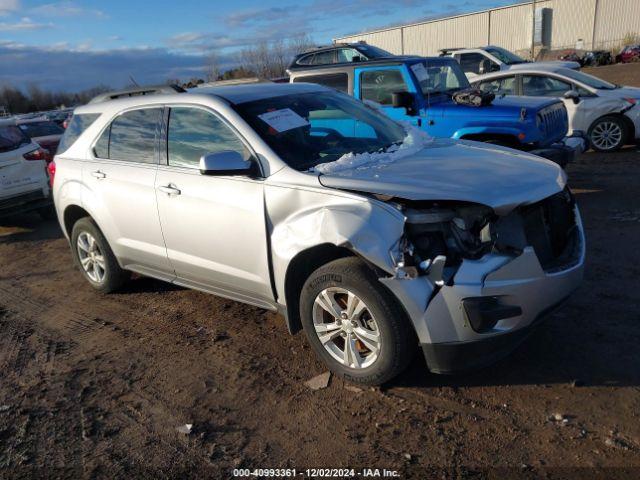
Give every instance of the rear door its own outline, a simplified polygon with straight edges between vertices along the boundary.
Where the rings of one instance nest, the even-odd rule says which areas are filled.
[[[181,284],[268,308],[273,305],[273,293],[270,282],[264,202],[263,179],[244,176],[205,176],[198,171],[201,155],[223,151],[236,151],[248,160],[254,158],[249,149],[235,130],[213,111],[197,106],[171,106],[167,116],[167,141],[162,148],[167,160],[159,167],[156,183],[157,204],[169,258]]]
[[[158,164],[158,147],[163,107],[150,107],[126,111],[116,116],[101,134],[91,151],[91,158],[83,164],[83,181],[90,189],[83,197],[83,201],[89,208],[123,266],[136,271],[168,280],[174,278],[174,272],[168,259],[159,220],[155,195],[155,180]]]
[[[44,160],[28,160],[23,156],[38,149],[38,145],[32,142],[15,124],[8,122],[0,121],[0,199],[5,199],[33,192],[37,192],[49,196],[49,190],[46,169],[46,164]]]

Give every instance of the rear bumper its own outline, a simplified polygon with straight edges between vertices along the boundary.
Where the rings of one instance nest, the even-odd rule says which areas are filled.
[[[46,195],[42,189],[26,193],[25,193],[0,200],[0,217],[4,217],[19,214],[44,207],[51,206],[53,203],[51,195]]]

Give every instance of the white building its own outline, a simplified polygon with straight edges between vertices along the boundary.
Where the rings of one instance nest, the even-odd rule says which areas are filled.
[[[535,40],[536,48],[544,47],[551,50],[567,48],[602,49],[617,49],[628,36],[640,36],[640,0],[544,0],[533,2],[521,3],[509,6],[388,28],[336,38],[334,42],[354,42],[362,40],[396,54],[436,55],[441,48],[476,47],[490,44],[502,46],[512,51],[526,54],[530,51],[534,26],[534,7],[536,13]]]

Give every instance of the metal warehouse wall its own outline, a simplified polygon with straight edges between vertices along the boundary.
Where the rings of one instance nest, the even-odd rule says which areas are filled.
[[[385,49],[395,54],[435,55],[443,48],[483,46],[489,43],[502,46],[513,51],[526,51],[530,48],[532,32],[532,2],[489,10],[401,26],[337,38],[335,42],[354,42],[362,40]],[[581,39],[585,48],[617,48],[627,34],[640,35],[640,0],[547,0],[536,2],[536,8],[548,8],[551,13],[551,28],[547,35],[547,47],[553,49],[576,47],[576,43]]]

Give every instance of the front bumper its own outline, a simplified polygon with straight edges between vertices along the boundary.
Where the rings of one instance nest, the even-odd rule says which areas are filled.
[[[516,348],[529,332],[543,317],[566,299],[579,285],[583,276],[585,253],[585,240],[578,208],[574,206],[576,225],[576,240],[570,261],[560,267],[545,271],[532,247],[526,247],[518,257],[492,253],[477,260],[463,260],[451,282],[439,288],[435,287],[424,277],[411,280],[384,281],[387,286],[400,300],[413,323],[425,356],[429,370],[435,373],[454,373],[483,367],[506,355]],[[506,307],[501,312],[512,312],[485,328],[479,330],[465,308],[465,303],[470,299],[477,299],[484,297],[493,297]],[[430,298],[424,299],[419,296],[420,289],[426,289]]]
[[[552,161],[557,164],[562,168],[574,161],[575,157],[586,150],[586,144],[583,132],[576,131],[569,137],[565,137],[562,142],[556,143],[544,148],[535,149],[529,152],[529,153],[540,156]]]
[[[43,189],[39,189],[31,192],[25,193],[0,200],[0,217],[4,217],[23,213],[44,207],[50,206],[53,204],[52,197],[45,194]]]

